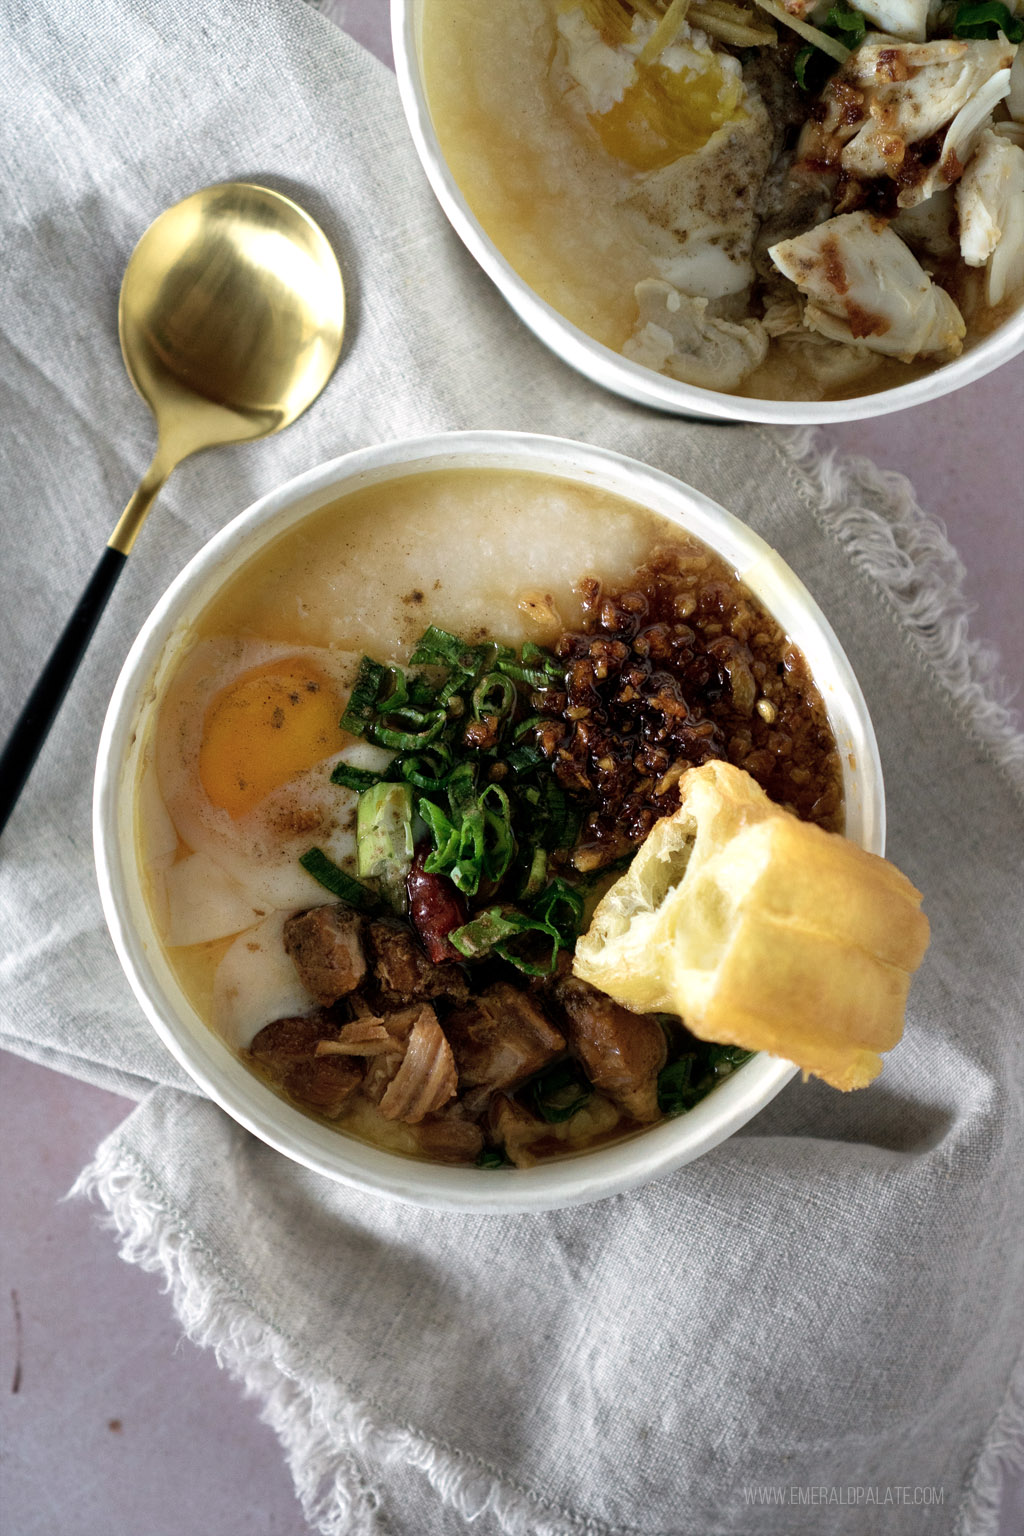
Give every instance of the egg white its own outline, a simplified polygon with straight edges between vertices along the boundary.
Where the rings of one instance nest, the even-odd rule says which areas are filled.
[[[329,781],[338,760],[356,760],[364,766],[384,766],[391,756],[359,742],[329,756],[269,793],[248,813],[235,817],[209,800],[199,769],[205,721],[212,700],[253,669],[289,659],[305,660],[332,682],[343,705],[360,662],[358,654],[311,647],[291,647],[248,639],[215,638],[200,642],[179,668],[162,703],[155,738],[156,785],[163,808],[179,842],[174,856],[168,855],[166,834],[160,841],[165,855],[151,866],[154,911],[159,915],[165,941],[171,945],[195,944],[222,938],[255,926],[271,913],[292,911],[326,900],[325,890],[300,866],[299,857],[315,845],[341,866],[351,862],[355,852],[355,793]]]

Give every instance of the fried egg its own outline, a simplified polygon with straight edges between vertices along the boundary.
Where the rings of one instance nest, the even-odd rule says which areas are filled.
[[[581,107],[606,152],[634,173],[621,203],[642,221],[641,242],[650,254],[653,276],[671,284],[680,295],[714,301],[746,294],[753,280],[752,248],[756,229],[757,194],[772,158],[773,136],[763,101],[745,82],[738,58],[714,46],[705,33],[683,22],[675,40],[649,61],[644,54],[655,33],[655,23],[636,14],[627,28],[623,9],[590,0],[561,13],[558,22],[567,72]],[[677,376],[689,378],[686,366]]]
[[[561,12],[557,25],[566,50],[566,68],[583,95],[587,117],[608,153],[642,173],[662,169],[682,156],[698,152],[724,124],[742,119],[744,91],[738,60],[713,48],[704,33],[683,24],[676,42],[660,51],[658,59],[649,63],[641,57],[656,28],[653,22],[635,14],[630,20],[621,8],[594,0],[584,0],[584,4]]]
[[[343,732],[339,723],[358,665],[359,655],[322,648],[293,648],[251,639],[214,638],[200,641],[176,673],[161,709],[154,747],[155,776],[146,793],[159,798],[165,818],[146,817],[161,829],[159,857],[152,858],[155,909],[162,914],[165,941],[172,945],[198,944],[244,931],[276,911],[290,911],[324,900],[324,889],[299,865],[300,855],[317,845],[339,865],[351,865],[355,850],[355,793],[329,781],[339,759],[379,768],[391,757]]]

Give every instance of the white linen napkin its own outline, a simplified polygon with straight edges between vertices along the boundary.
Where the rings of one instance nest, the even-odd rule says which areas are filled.
[[[152,422],[123,375],[115,327],[119,281],[133,242],[162,207],[219,178],[257,179],[294,195],[324,225],[343,262],[352,308],[344,361],[319,404],[281,437],[186,463],[165,489],[0,848],[0,1041],[11,1049],[142,1100],[81,1179],[109,1206],[127,1257],[166,1276],[184,1326],[265,1400],[311,1525],[326,1533],[489,1531],[629,1536],[992,1531],[1002,1455],[1024,1431],[1021,1331],[1024,1086],[1021,1044],[1020,847],[1024,751],[966,639],[955,557],[900,478],[819,459],[807,435],[685,423],[609,398],[554,360],[515,319],[445,226],[408,142],[393,78],[321,16],[291,0],[11,0],[0,15],[7,81],[0,105],[1,572],[0,729],[6,729],[153,447]],[[161,589],[209,534],[281,479],[357,445],[433,430],[484,426],[540,430],[606,445],[659,465],[724,503],[770,541],[809,584],[854,664],[876,723],[887,781],[891,856],[925,892],[933,945],[912,991],[907,1035],[875,1087],[851,1096],[796,1083],[727,1144],[659,1184],[570,1213],[489,1219],[432,1214],[357,1195],[298,1168],[250,1137],[195,1091],[144,1023],[106,938],[91,875],[88,813],[92,764],[105,703],[132,636]]]

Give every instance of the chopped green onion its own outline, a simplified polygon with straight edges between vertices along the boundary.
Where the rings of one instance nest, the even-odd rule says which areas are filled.
[[[717,1076],[725,1076],[749,1059],[753,1053],[741,1047],[726,1045],[710,1045],[707,1050],[708,1063]]]
[[[529,974],[549,974],[559,949],[576,935],[579,899],[564,882],[544,892],[552,852],[574,845],[581,817],[557,782],[531,733],[546,722],[538,713],[516,722],[529,691],[564,685],[565,663],[529,641],[518,650],[493,641],[472,643],[436,626],[428,627],[413,650],[412,664],[428,668],[423,674],[363,658],[342,724],[396,756],[381,773],[339,764],[333,781],[359,792],[360,872],[383,884],[393,905],[404,900],[402,874],[407,868],[413,802],[431,836],[423,867],[428,873],[446,875],[464,895],[492,900],[504,881],[525,903],[544,898],[541,912],[513,914],[512,926],[493,942],[506,947],[510,961]],[[493,721],[511,737],[506,753],[499,744],[471,748],[464,735],[467,719]]]
[[[828,11],[826,29],[852,51],[863,42],[866,32],[866,19],[862,13],[844,4],[836,4]]]
[[[824,58],[817,49],[810,45],[805,45],[796,54],[793,61],[794,76],[800,89],[807,91],[814,89],[808,82],[806,73],[809,64],[815,57]]]
[[[370,788],[381,782],[385,774],[355,767],[343,762],[339,762],[331,774],[331,783],[352,789],[361,792]]]
[[[424,797],[417,802],[417,812],[429,827],[435,848],[424,860],[424,870],[428,873],[447,873],[458,854],[459,833],[441,809],[433,802]]]
[[[444,742],[438,742],[428,750],[400,758],[398,762],[401,775],[418,788],[438,792],[445,787],[453,765],[453,756],[450,748]]]
[[[535,1111],[541,1119],[553,1124],[564,1123],[585,1106],[592,1096],[593,1088],[574,1061],[564,1060],[547,1069],[532,1080],[529,1086],[529,1098]]]
[[[958,7],[953,25],[953,32],[956,37],[971,39],[995,39],[1001,31],[1010,43],[1020,43],[1024,38],[1024,21],[1012,15],[1006,5],[999,0],[982,0],[978,3],[968,0]]]
[[[552,775],[543,780],[540,804],[538,808],[539,821],[538,832],[539,839],[547,849],[567,849],[573,847],[578,838],[581,819],[580,813],[575,807],[571,807],[564,792]]]
[[[519,894],[521,900],[527,900],[537,894],[543,887],[547,873],[548,861],[548,853],[542,848],[538,847],[533,850],[529,868]]]
[[[486,823],[484,813],[477,802],[463,814],[459,834],[458,856],[448,872],[454,884],[466,895],[475,895],[479,889],[483,869],[486,841]]]
[[[554,973],[559,950],[562,946],[561,937],[551,925],[538,919],[521,917],[515,932],[506,939],[494,944],[494,952],[524,974],[531,976],[547,976]],[[543,935],[543,944],[537,939],[536,935]],[[525,949],[517,947],[521,942],[525,945]]]
[[[794,56],[793,67],[795,78],[800,88],[810,94],[817,94],[843,61],[840,57],[843,49],[854,50],[864,41],[867,25],[865,16],[853,7],[837,2],[830,9],[821,29],[814,28],[802,30],[802,35],[816,34],[820,43],[807,42]],[[834,53],[830,47],[833,39],[841,45]],[[826,42],[830,43],[827,49],[820,45]]]
[[[532,904],[531,913],[556,930],[560,936],[564,947],[571,948],[578,937],[584,909],[583,896],[561,877],[555,877]]]
[[[566,671],[565,663],[533,643],[528,641],[523,644],[521,651],[523,663],[528,666],[541,668],[553,682],[559,682],[564,683]]]
[[[366,726],[366,734],[374,744],[400,751],[413,751],[430,745],[444,728],[447,718],[443,711],[438,711],[432,716],[425,717],[427,722],[420,731],[403,731],[376,721]],[[422,713],[408,709],[404,713],[413,725],[422,723],[410,717]]]
[[[657,1088],[659,1109],[666,1115],[676,1115],[687,1112],[708,1095],[722,1078],[728,1076],[751,1057],[752,1053],[737,1046],[704,1045],[697,1042],[697,1049],[672,1062],[662,1070],[658,1077]]]
[[[460,659],[467,650],[465,643],[457,636],[439,627],[431,625],[419,639],[410,659],[411,665],[445,665],[451,667],[459,667]]]
[[[408,681],[404,672],[398,667],[387,667],[385,675],[387,690],[383,694],[378,691],[377,704],[378,712],[387,715],[402,711],[409,701]]]
[[[486,715],[494,715],[501,721],[511,716],[516,706],[518,695],[513,681],[499,672],[491,672],[484,675],[472,692],[472,706],[475,717],[479,719]]]
[[[452,931],[448,936],[454,947],[468,959],[480,958],[492,952],[527,975],[541,976],[553,973],[561,940],[559,934],[551,925],[508,908],[492,907],[479,914],[468,923]],[[532,947],[536,945],[535,935],[543,935],[545,943],[539,952],[539,960],[511,946],[526,939]]]
[[[508,795],[498,784],[492,783],[485,787],[479,798],[479,804],[484,814],[485,826],[485,841],[482,865],[482,871],[486,879],[496,885],[502,880],[515,854],[516,845],[511,822],[511,808]]]
[[[408,698],[410,705],[422,710],[431,710],[437,707],[437,688],[431,683],[421,673],[410,679],[408,691]]]
[[[658,1107],[664,1115],[676,1115],[688,1111],[710,1091],[711,1082],[703,1078],[695,1086],[692,1081],[693,1071],[696,1059],[692,1054],[683,1057],[667,1066],[659,1073],[657,1081]]]
[[[494,1148],[484,1148],[475,1160],[475,1166],[479,1168],[488,1169],[511,1166],[510,1162],[503,1152]]]
[[[545,761],[543,754],[536,746],[527,745],[513,748],[507,755],[505,760],[513,773],[519,775],[530,771]]]
[[[512,660],[499,659],[496,663],[496,667],[510,678],[535,689],[543,689],[552,687],[552,681],[547,672],[540,670],[527,668]]]
[[[477,959],[489,953],[495,944],[519,931],[518,914],[512,913],[507,916],[501,907],[494,907],[484,911],[471,921],[451,931],[448,936],[450,942],[466,959]]]
[[[363,912],[373,912],[379,908],[379,902],[372,891],[340,869],[321,849],[314,847],[300,857],[299,863],[316,881],[340,900]]]
[[[413,802],[411,785],[404,783],[380,783],[360,795],[357,810],[357,870],[360,877],[376,879],[389,904],[395,911],[404,912],[407,903],[406,882],[412,866],[413,854],[412,818]]]
[[[376,716],[378,695],[387,669],[364,655],[346,708],[340,722],[342,729],[361,736],[365,734],[367,727]]]

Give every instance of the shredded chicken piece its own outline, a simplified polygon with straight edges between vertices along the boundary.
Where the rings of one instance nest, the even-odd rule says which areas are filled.
[[[835,341],[854,341],[872,350],[908,361],[921,354],[959,354],[966,327],[956,304],[925,272],[903,241],[882,221],[862,212],[841,215],[794,239],[778,244],[769,251],[775,264],[809,298],[804,311],[805,324]]]
[[[957,188],[957,205],[960,223],[961,252],[965,263],[975,267],[987,265],[986,296],[989,305],[999,304],[1007,294],[1024,282],[1024,150],[1008,139],[986,131]]]
[[[382,1019],[364,1017],[353,1021],[343,1027],[336,1039],[319,1041],[316,1050],[316,1056],[337,1055],[371,1056],[383,1053],[402,1054],[403,1046],[402,1040],[390,1032]]]
[[[848,175],[864,180],[887,176],[898,182],[900,207],[910,207],[957,179],[989,114],[1010,89],[1009,68],[1016,49],[1005,41],[942,39],[919,43],[898,43],[886,39],[861,45],[823,91],[826,116],[821,123],[809,123],[801,138],[800,155],[814,163],[840,164]],[[940,152],[925,157],[914,150],[941,133]]]
[[[414,1125],[428,1114],[441,1108],[456,1092],[458,1079],[452,1052],[432,1007],[423,1005],[412,1029],[402,1063],[379,1103],[381,1112],[386,1119],[397,1119]]]
[[[857,9],[882,32],[888,36],[919,43],[925,42],[931,0],[858,0]]]
[[[635,286],[639,316],[633,335],[622,349],[630,360],[699,387],[721,390],[734,390],[752,370],[763,362],[768,350],[768,339],[760,322],[752,319],[738,323],[707,317],[708,299],[687,297],[665,281],[647,278]]]

